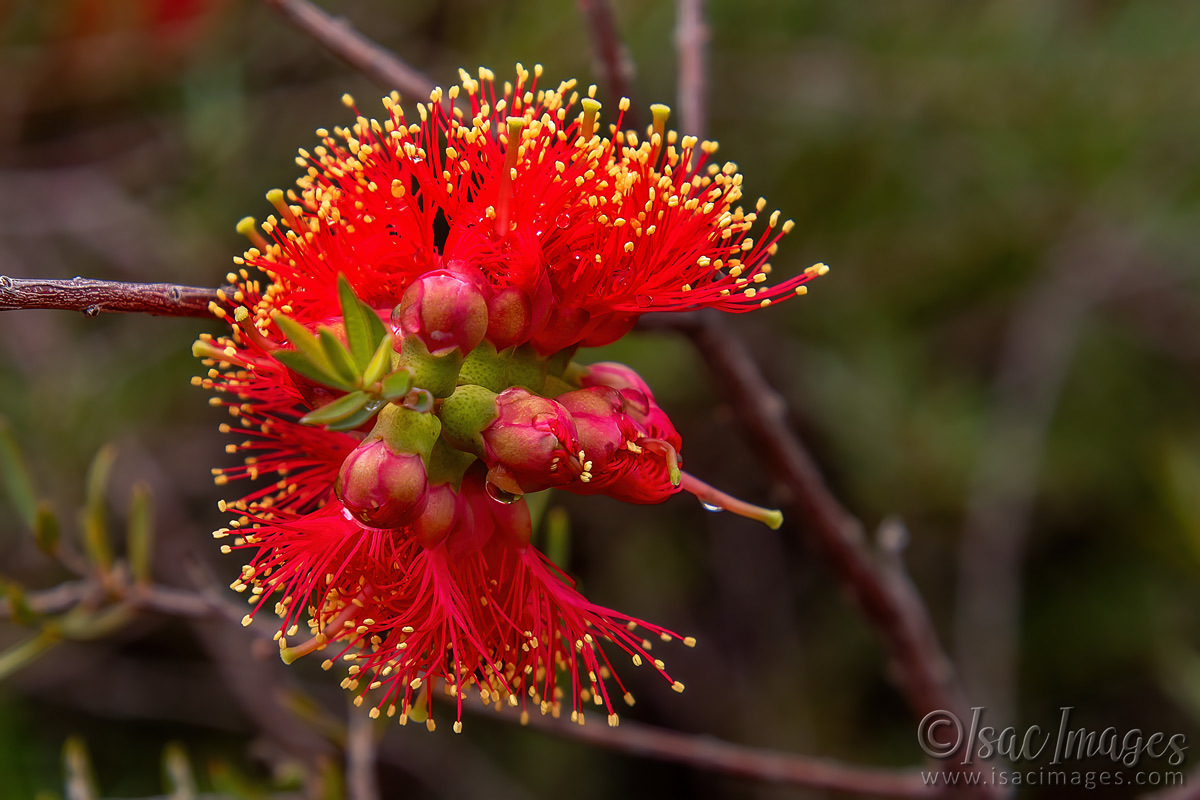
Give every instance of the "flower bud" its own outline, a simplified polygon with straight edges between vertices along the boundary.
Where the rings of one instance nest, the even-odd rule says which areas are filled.
[[[488,319],[486,337],[499,351],[523,342],[527,339],[532,321],[532,300],[524,290],[516,287],[509,287],[495,293],[487,303]]]
[[[463,355],[475,348],[482,340],[488,328],[488,309],[482,292],[477,284],[469,275],[443,270],[438,270],[419,277],[407,288],[393,314],[399,336],[417,336],[431,356],[445,355],[456,349]]]
[[[594,465],[591,471],[595,474],[602,472],[612,457],[627,442],[637,440],[641,435],[633,422],[625,413],[625,400],[617,390],[607,386],[594,386],[558,395],[555,400],[569,412],[576,427],[579,444]]]
[[[617,390],[625,400],[625,413],[643,429],[645,438],[659,439],[668,443],[677,451],[681,449],[682,440],[666,413],[658,406],[649,387],[641,377],[628,366],[614,362],[601,362],[587,367],[579,382],[583,387],[606,386]]]
[[[435,547],[447,538],[456,525],[464,522],[464,514],[460,512],[461,497],[450,484],[444,483],[428,486],[426,493],[425,506],[419,517],[412,523],[413,533],[419,543],[428,549]]]
[[[489,467],[503,467],[523,492],[529,492],[567,483],[580,474],[578,437],[570,413],[555,401],[541,397],[523,388],[513,387],[496,396],[496,417],[481,432],[485,460]]]
[[[426,470],[421,455],[393,452],[383,440],[375,439],[363,443],[350,453],[343,462],[335,486],[336,493],[343,505],[360,523],[375,528],[395,528],[411,521],[421,513],[425,505],[427,490]]]

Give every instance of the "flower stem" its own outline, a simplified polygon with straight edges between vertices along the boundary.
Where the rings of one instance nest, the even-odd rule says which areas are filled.
[[[681,487],[698,498],[706,507],[717,510],[727,510],[741,516],[761,522],[773,530],[779,529],[783,521],[783,515],[779,510],[760,507],[735,498],[705,483],[687,472],[681,472]]]

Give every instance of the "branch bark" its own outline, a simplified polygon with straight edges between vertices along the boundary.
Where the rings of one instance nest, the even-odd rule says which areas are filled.
[[[428,76],[405,62],[394,53],[374,42],[359,32],[346,20],[335,18],[307,0],[264,0],[264,2],[294,26],[314,39],[328,51],[387,90],[395,89],[423,102],[436,85]]]
[[[144,313],[161,316],[192,317],[211,317],[210,304],[221,300],[217,289],[161,283],[134,283],[76,278],[68,280],[44,280],[13,278],[0,274],[0,311],[28,309],[55,309],[81,312],[88,316],[96,316],[102,313]]]

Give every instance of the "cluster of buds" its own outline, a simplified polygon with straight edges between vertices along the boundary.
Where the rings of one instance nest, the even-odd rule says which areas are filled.
[[[680,463],[681,439],[644,381],[630,368],[613,362],[580,367],[562,356],[542,359],[530,343],[499,349],[488,335],[494,307],[511,310],[512,302],[488,297],[484,281],[466,270],[442,269],[426,274],[410,285],[391,314],[392,332],[374,346],[392,345],[385,378],[373,384],[400,387],[404,394],[371,396],[372,375],[354,376],[357,392],[373,399],[347,404],[333,383],[324,403],[304,419],[364,435],[340,466],[334,492],[348,513],[363,525],[374,528],[409,529],[434,546],[443,539],[434,532],[451,530],[463,504],[451,497],[475,461],[482,462],[486,489],[493,498],[511,502],[523,494],[556,488],[584,494],[603,494],[634,503],[659,503],[684,486]],[[343,303],[343,320],[318,332],[331,363],[354,361],[348,347],[343,358],[331,332],[339,330],[352,340],[356,316],[370,313],[356,297]],[[318,365],[302,362],[298,324],[284,317],[276,321],[298,348],[276,354],[296,367],[299,389],[312,395]],[[771,511],[748,514],[771,522]]]

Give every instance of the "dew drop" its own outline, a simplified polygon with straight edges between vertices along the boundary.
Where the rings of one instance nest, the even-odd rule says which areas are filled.
[[[649,308],[653,302],[653,298],[647,295],[636,295],[635,301],[638,307],[643,308]]]
[[[567,229],[571,222],[570,215],[564,212],[559,214],[556,218],[555,223],[558,229]]]
[[[13,285],[12,281],[9,277],[4,275],[0,275],[0,288],[9,288]]]
[[[726,510],[720,506],[715,505],[711,504],[701,501],[700,505],[704,510],[715,513],[721,512]]]
[[[94,304],[86,307],[83,311],[84,314],[89,317],[95,317],[99,315],[101,310],[99,305]]]
[[[494,500],[503,504],[512,504],[522,497],[521,495],[508,492],[500,488],[489,481],[485,481],[485,488],[488,495]]]

